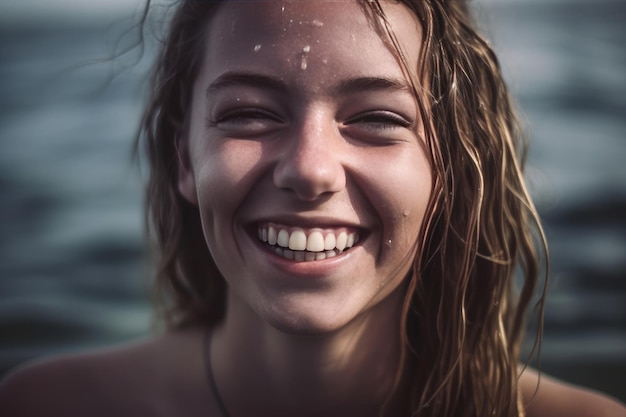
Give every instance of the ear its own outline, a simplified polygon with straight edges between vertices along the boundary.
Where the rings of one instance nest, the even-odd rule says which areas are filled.
[[[194,205],[198,205],[198,200],[194,173],[191,165],[188,148],[188,142],[186,138],[182,139],[177,137],[175,144],[177,155],[177,173],[178,191],[188,202]]]

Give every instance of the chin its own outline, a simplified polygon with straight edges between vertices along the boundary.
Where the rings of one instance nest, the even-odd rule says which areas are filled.
[[[289,322],[285,320],[275,320],[268,323],[275,329],[280,332],[288,335],[315,336],[319,336],[331,333],[333,333],[338,330],[341,326],[335,326],[303,320],[295,320]]]
[[[336,333],[342,330],[350,327],[361,318],[364,314],[355,313],[353,314],[345,309],[345,303],[342,303],[340,308],[344,311],[338,311],[337,305],[325,307],[317,303],[313,306],[290,306],[284,309],[274,304],[269,311],[261,312],[260,317],[264,322],[268,324],[273,328],[283,333],[291,335],[322,335]]]

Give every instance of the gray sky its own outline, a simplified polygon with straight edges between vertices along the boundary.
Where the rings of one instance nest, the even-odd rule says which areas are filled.
[[[3,20],[52,20],[69,20],[77,18],[94,19],[112,16],[117,16],[121,14],[132,14],[143,2],[143,0],[0,0],[0,19]]]

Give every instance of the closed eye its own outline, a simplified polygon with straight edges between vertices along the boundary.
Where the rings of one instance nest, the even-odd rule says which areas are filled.
[[[413,128],[414,123],[406,118],[396,113],[385,110],[379,110],[359,114],[344,122],[344,125],[374,130],[386,130],[398,128]]]
[[[415,140],[415,133],[413,130],[415,122],[395,112],[387,110],[377,110],[360,113],[344,121],[342,130],[346,136],[356,143],[360,143],[366,146],[386,146]]]
[[[208,120],[209,126],[236,133],[247,133],[251,134],[260,133],[270,130],[282,124],[282,120],[275,113],[259,108],[252,108],[239,108],[226,111],[220,114],[213,120]]]

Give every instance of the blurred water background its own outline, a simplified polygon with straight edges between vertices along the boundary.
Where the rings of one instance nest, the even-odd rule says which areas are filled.
[[[149,47],[143,59],[135,65],[136,51],[112,60],[106,58],[133,42],[133,33],[121,35],[133,25],[133,7],[97,11],[85,4],[77,11],[69,7],[54,14],[36,9],[38,0],[29,0],[33,13],[11,11],[11,2],[7,0],[0,12],[0,374],[32,357],[124,342],[149,334],[151,317],[143,239],[141,175],[129,156],[145,95],[147,70],[153,53]],[[527,178],[543,219],[551,251],[552,272],[542,351],[542,369],[559,377],[609,392],[626,402],[626,48],[626,4],[622,0],[584,1],[481,0],[473,2],[485,31],[499,53],[507,80],[519,103],[531,143]]]

